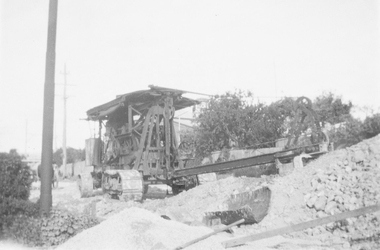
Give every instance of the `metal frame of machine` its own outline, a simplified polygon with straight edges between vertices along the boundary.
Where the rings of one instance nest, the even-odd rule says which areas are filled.
[[[91,194],[91,186],[102,187],[105,194],[116,195],[125,200],[130,198],[137,199],[141,198],[144,185],[150,183],[163,183],[172,185],[172,178],[174,170],[184,168],[184,161],[178,159],[178,147],[173,124],[173,120],[175,111],[195,105],[197,101],[182,96],[184,91],[153,86],[149,86],[150,90],[138,91],[119,96],[115,100],[91,109],[87,112],[88,120],[99,121],[99,132],[97,146],[91,147],[94,151],[92,155],[97,156],[90,164],[101,170],[102,175],[93,174],[91,179],[87,173],[80,175],[79,185],[83,197]],[[106,130],[103,137],[102,133],[103,126]],[[138,175],[142,176],[142,181],[138,181]],[[131,194],[128,190],[134,190]]]

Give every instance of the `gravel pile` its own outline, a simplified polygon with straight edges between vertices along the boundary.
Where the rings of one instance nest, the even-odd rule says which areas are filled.
[[[110,218],[98,225],[82,232],[55,249],[58,250],[77,250],[111,249],[115,250],[122,249],[131,249],[135,250],[144,249],[172,249],[181,245],[193,239],[212,232],[212,230],[206,227],[193,227],[174,221],[163,219],[158,215],[144,209],[133,207],[135,208],[128,208]],[[224,249],[217,238],[211,237],[206,240],[202,241],[191,246],[185,249],[206,249],[215,250]]]
[[[337,157],[333,158],[328,164],[321,164],[320,168],[316,168],[309,185],[307,186],[310,191],[304,197],[307,206],[312,211],[315,218],[323,217],[363,207],[377,204],[380,200],[380,136],[365,141],[340,152]],[[373,214],[369,214],[355,218],[351,218],[339,223],[331,223],[324,228],[330,232],[348,239],[352,242],[373,238],[380,238],[380,212]],[[316,161],[312,166],[315,166]]]
[[[301,169],[295,169],[290,175],[275,178],[269,183],[269,187],[272,191],[271,205],[268,214],[260,224],[241,228],[237,233],[242,234],[255,233],[299,223],[326,216],[376,204],[380,201],[380,135],[346,149],[332,152],[322,156]],[[355,246],[360,242],[370,242],[368,249],[376,249],[373,244],[379,243],[380,224],[380,212],[355,218],[351,218],[344,221],[308,229],[300,233],[295,233],[290,236],[301,238],[319,239],[328,245],[338,248],[355,248],[360,249],[362,245]]]
[[[225,210],[227,206],[226,202],[232,194],[235,194],[247,191],[251,191],[267,184],[264,179],[241,177],[239,178],[229,177],[214,182],[210,182],[184,192],[172,197],[161,200],[156,200],[143,203],[142,207],[161,215],[165,215],[174,220],[194,225],[200,224],[204,216],[205,212]]]

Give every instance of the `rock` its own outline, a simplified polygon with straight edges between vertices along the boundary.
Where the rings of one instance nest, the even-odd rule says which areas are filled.
[[[308,193],[304,195],[304,201],[306,202],[311,198],[311,194],[309,193]]]
[[[325,206],[326,206],[327,198],[324,196],[319,196],[314,205],[315,209],[318,211],[324,210]]]
[[[357,150],[359,151],[355,151],[353,156],[351,157],[351,161],[356,163],[359,162],[364,161],[366,157],[366,153],[361,150]]]
[[[322,211],[318,211],[316,215],[318,219],[319,218],[326,217],[326,214]]]
[[[343,179],[342,174],[338,174],[337,177],[337,181],[339,184],[342,180]]]
[[[306,203],[309,208],[312,208],[314,205],[318,197],[317,196],[313,196],[306,202],[308,203]]]
[[[334,200],[335,196],[336,195],[332,192],[330,192],[327,197],[327,203],[328,203]]]
[[[317,186],[316,190],[318,190],[319,191],[324,189],[325,187],[322,183],[318,183]]]
[[[325,193],[325,191],[323,190],[321,191],[317,194],[318,197],[322,196],[326,196]]]
[[[348,209],[349,210],[351,211],[356,209],[359,207],[357,205],[353,204],[349,204]]]
[[[346,193],[344,194],[342,195],[344,196],[342,196],[344,204],[349,204],[350,202],[351,197]]]
[[[335,207],[336,209],[337,207],[337,203],[335,201],[331,201],[329,202],[328,202],[324,210],[326,213],[331,214],[331,213]]]
[[[345,242],[343,245],[344,250],[345,249],[349,249],[351,246],[349,242]]]
[[[331,174],[328,178],[330,181],[334,181],[337,180],[337,176],[335,174]]]
[[[316,189],[319,182],[315,179],[314,178],[311,182],[311,187],[314,189]]]
[[[342,196],[340,195],[336,195],[338,196],[335,196],[334,200],[339,203],[342,204],[343,204],[344,200]]]
[[[354,204],[356,204],[358,200],[357,201],[356,197],[351,197],[349,201],[349,203]]]

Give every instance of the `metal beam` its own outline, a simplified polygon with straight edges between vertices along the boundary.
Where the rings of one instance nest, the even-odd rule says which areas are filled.
[[[257,156],[253,156],[248,158],[244,158],[230,161],[222,162],[211,164],[204,165],[192,168],[177,170],[174,172],[173,177],[175,178],[194,175],[202,174],[207,173],[218,172],[236,169],[254,166],[264,164],[270,163],[275,161],[275,154],[271,153],[272,154],[265,154]]]
[[[311,145],[292,149],[280,151],[273,153],[266,154],[245,158],[223,162],[216,163],[204,165],[192,168],[176,170],[174,171],[173,176],[175,178],[214,172],[219,172],[242,168],[248,167],[270,163],[274,163],[277,158],[282,160],[287,159],[292,159],[296,156],[302,153],[310,153],[308,154],[317,153],[325,153],[320,151],[320,144]]]

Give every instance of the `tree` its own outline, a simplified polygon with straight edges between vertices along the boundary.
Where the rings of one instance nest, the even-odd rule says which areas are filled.
[[[287,109],[290,99],[286,99],[268,106],[262,103],[253,104],[253,97],[251,93],[239,90],[233,93],[229,92],[220,96],[215,96],[210,99],[206,108],[202,109],[200,114],[196,119],[195,133],[192,143],[196,146],[197,156],[202,157],[212,152],[226,148],[236,147],[240,148],[249,147],[268,142],[272,142],[272,144],[267,144],[266,147],[274,146],[273,142],[284,134],[286,130],[283,123],[290,113]]]
[[[378,113],[371,116],[372,117],[367,117],[364,121],[362,127],[362,137],[365,138],[370,138],[375,136],[379,134],[380,132],[380,113]]]
[[[337,96],[330,92],[321,95],[316,98],[313,103],[313,109],[318,113],[319,119],[323,127],[326,123],[335,124],[340,123],[352,118],[350,112],[353,106],[352,102],[343,103],[341,96]]]
[[[327,123],[333,124],[342,123],[341,127],[330,131],[330,140],[338,145],[341,144],[348,146],[375,135],[380,132],[380,114],[374,115],[368,118],[363,122],[352,117],[350,113],[353,106],[351,102],[346,103],[342,101],[342,98],[331,93],[323,94],[315,99],[313,104],[306,98],[294,100],[293,98],[286,97],[276,102],[266,105],[262,103],[254,103],[252,93],[239,90],[233,93],[229,92],[219,96],[215,96],[210,99],[207,106],[201,110],[200,114],[195,120],[194,134],[188,134],[181,139],[187,146],[192,145],[194,149],[196,157],[201,158],[212,152],[234,147],[241,148],[245,148],[274,147],[276,139],[292,136],[297,132],[304,133],[309,130],[314,134]],[[306,117],[302,124],[300,117],[296,115],[301,110],[299,105],[312,106],[318,117]],[[297,128],[296,130],[290,128]]]
[[[8,152],[10,153],[6,153],[0,152],[0,157],[1,161],[6,161],[4,160],[11,161],[20,161],[26,158],[24,155],[20,155],[17,151],[17,149],[12,149]]]
[[[78,161],[82,161],[85,160],[85,150],[83,149],[76,149],[69,147],[68,147],[66,153],[67,151],[67,159],[66,163],[74,163]],[[63,149],[61,148],[57,150],[56,150],[53,155],[53,159],[56,163],[59,167],[60,166],[63,164]]]

